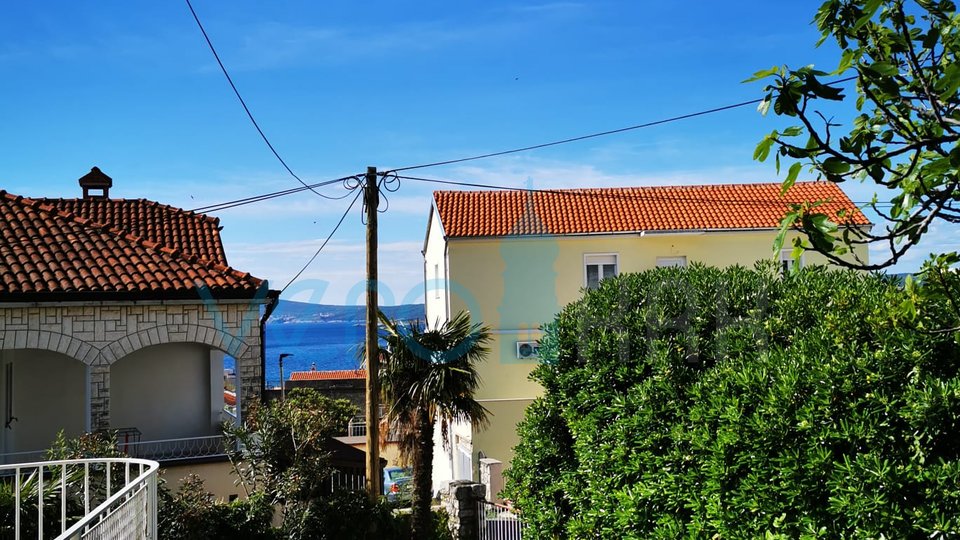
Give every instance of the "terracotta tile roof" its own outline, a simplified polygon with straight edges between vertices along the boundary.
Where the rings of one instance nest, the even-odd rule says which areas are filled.
[[[294,381],[323,380],[345,380],[366,379],[366,370],[360,369],[355,370],[338,370],[318,371],[314,370],[306,371],[295,371],[291,373],[289,380]]]
[[[866,226],[869,222],[837,185],[829,182],[798,182],[781,198],[779,183],[579,189],[530,192],[522,191],[438,191],[433,194],[446,237],[482,237],[663,231],[755,229],[777,228],[791,203],[810,201],[829,201],[817,209],[833,217],[842,208],[848,211],[847,224]]]
[[[114,213],[110,219],[113,223],[103,223],[70,212],[49,201],[29,199],[0,191],[0,298],[12,300],[27,297],[40,300],[51,297],[72,299],[89,298],[156,299],[199,298],[198,285],[205,285],[210,295],[217,298],[230,297],[251,298],[264,281],[193,253],[181,251],[148,238],[135,235],[124,228]],[[220,235],[215,228],[196,234]],[[217,238],[205,245],[221,245]]]
[[[145,199],[120,199],[87,198],[83,199],[38,199],[39,203],[52,205],[59,209],[96,222],[123,230],[127,233],[212,262],[227,265],[227,261],[219,233],[219,219],[186,211]]]

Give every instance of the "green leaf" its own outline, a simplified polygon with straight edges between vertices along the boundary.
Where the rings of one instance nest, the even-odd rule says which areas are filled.
[[[754,82],[758,80],[764,79],[781,72],[781,68],[778,66],[774,66],[768,69],[755,72],[752,76],[741,82],[744,83]]]
[[[777,135],[777,131],[775,131],[763,139],[761,141],[757,146],[752,159],[762,162],[766,160]]]
[[[842,54],[837,69],[831,74],[838,75],[844,73],[852,66],[859,51],[855,49],[845,49]]]
[[[847,162],[835,157],[830,157],[821,162],[820,166],[825,172],[837,175],[849,172],[851,165]]]
[[[790,167],[786,179],[783,181],[781,189],[781,196],[784,196],[788,191],[795,183],[798,176],[802,168],[802,164],[799,162],[794,162]]]
[[[950,63],[944,68],[942,77],[937,81],[936,88],[939,92],[940,98],[946,100],[954,97],[960,87],[960,65],[954,63]]]
[[[780,222],[778,233],[774,240],[773,247],[774,256],[779,257],[780,252],[783,248],[787,233],[796,223],[800,217],[800,212],[797,206],[794,206],[794,209],[787,213]]]
[[[868,65],[864,65],[863,67],[873,73],[883,76],[893,77],[899,74],[899,70],[897,66],[891,63],[882,61],[878,61]]]

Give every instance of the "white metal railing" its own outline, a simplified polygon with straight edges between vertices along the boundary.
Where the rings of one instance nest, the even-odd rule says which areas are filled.
[[[225,442],[221,435],[170,439],[142,441],[117,442],[117,449],[125,455],[130,457],[160,461],[172,461],[199,458],[225,456]],[[0,454],[0,464],[11,464],[42,461],[47,457],[47,451],[43,450]]]
[[[509,507],[482,500],[478,502],[479,530],[479,540],[521,540],[524,524],[517,512]]]
[[[366,421],[364,416],[355,416],[348,422],[348,431],[347,435],[351,437],[361,437],[366,435]]]
[[[171,461],[195,458],[221,456],[225,455],[225,444],[222,435],[171,439],[118,443],[118,449],[127,455],[132,457],[148,459],[159,461]]]
[[[362,437],[366,436],[367,430],[366,420],[364,416],[355,416],[348,422],[347,431],[347,437]],[[399,429],[395,424],[387,431],[387,442],[399,441]]]
[[[366,476],[361,474],[356,474],[339,471],[335,471],[329,478],[330,493],[343,490],[348,491],[361,491],[365,489],[366,485]]]
[[[12,537],[17,540],[35,537],[39,539],[52,537],[59,530],[56,540],[125,540],[157,539],[157,476],[159,466],[157,462],[131,458],[95,458],[27,463],[12,465],[0,465],[0,481],[8,484],[14,497]],[[11,528],[9,523],[0,527]],[[53,531],[43,531],[52,526]]]

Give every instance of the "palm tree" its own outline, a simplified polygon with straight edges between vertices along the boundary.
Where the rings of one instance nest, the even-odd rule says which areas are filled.
[[[401,459],[413,466],[413,491],[411,525],[413,539],[426,538],[431,524],[430,506],[432,497],[432,469],[435,427],[439,421],[444,444],[449,444],[446,425],[455,421],[486,425],[488,411],[473,398],[480,381],[475,364],[484,359],[488,351],[485,345],[490,339],[490,328],[471,323],[469,313],[463,311],[437,328],[429,329],[416,320],[405,327],[380,314],[380,319],[386,331],[383,337],[388,347],[382,354],[380,375],[383,398],[388,410],[388,424],[397,426]]]

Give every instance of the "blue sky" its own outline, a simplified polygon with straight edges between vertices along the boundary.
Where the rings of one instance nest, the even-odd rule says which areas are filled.
[[[815,50],[816,30],[809,23],[820,2],[739,1],[694,3],[633,1],[549,2],[272,2],[195,0],[194,6],[246,101],[284,160],[308,183],[362,172],[369,164],[385,169],[495,151],[632,125],[761,97],[761,85],[740,83],[754,72],[776,64],[834,66],[837,52],[828,44]],[[187,209],[300,185],[284,171],[260,139],[223,78],[184,2],[58,2],[7,4],[0,22],[1,189],[29,196],[78,197],[77,179],[96,164],[115,179],[111,196],[152,199]],[[747,108],[528,153],[418,171],[422,176],[516,186],[556,187],[776,181],[772,165],[752,162],[752,150],[762,135],[786,123]],[[316,249],[340,217],[349,200],[328,201],[308,192],[219,212],[230,264],[282,287]],[[406,181],[390,198],[389,211],[381,216],[381,265],[386,303],[416,300],[422,275],[421,248],[433,186]],[[289,290],[291,299],[354,304],[361,299],[350,291],[363,281],[363,228],[357,206],[328,247]],[[939,227],[895,271],[914,271],[931,250],[958,249],[957,230]],[[873,190],[860,186],[844,186],[854,200],[867,200]],[[334,185],[323,192],[341,194]]]

